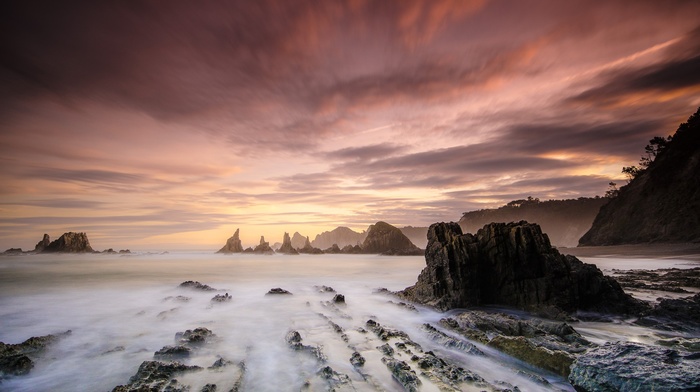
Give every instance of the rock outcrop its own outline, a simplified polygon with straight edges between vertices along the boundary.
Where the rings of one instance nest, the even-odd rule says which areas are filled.
[[[453,308],[497,304],[557,316],[560,311],[571,312],[582,310],[611,313],[636,314],[648,309],[648,305],[627,295],[613,278],[604,276],[595,265],[583,263],[575,257],[561,254],[551,246],[547,236],[543,234],[539,226],[522,221],[517,223],[493,223],[485,226],[475,234],[463,234],[457,223],[437,223],[430,226],[428,234],[428,246],[425,252],[427,265],[420,274],[416,284],[399,293],[404,298],[445,310]]]
[[[590,230],[582,236],[579,242],[579,246],[593,246],[661,242],[700,242],[700,174],[700,109],[685,122],[681,124],[672,139],[643,172],[638,175],[627,185],[621,188],[617,197],[601,208]]]
[[[47,253],[79,253],[94,252],[90,244],[87,235],[83,232],[79,233],[73,232],[64,233],[64,234],[56,240],[47,245],[42,252]]]
[[[323,252],[321,249],[313,247],[309,241],[309,237],[306,237],[304,246],[301,248],[297,249],[299,253],[306,254],[322,254]]]
[[[367,233],[366,232],[358,233],[347,227],[338,227],[330,231],[328,231],[318,234],[311,243],[313,247],[324,249],[328,248],[335,244],[340,248],[342,248],[348,245],[357,245],[362,243],[366,237]]]
[[[397,228],[385,222],[380,221],[369,227],[366,238],[361,246],[364,253],[394,255],[419,255],[423,252],[417,247]]]
[[[48,335],[36,337],[32,337],[19,344],[6,344],[0,341],[0,380],[6,376],[21,375],[27,374],[34,366],[34,361],[43,353],[47,346],[55,342],[62,337],[69,335],[72,331],[68,331],[61,334],[55,335]]]
[[[233,235],[233,236],[228,239],[226,243],[217,253],[223,253],[227,254],[232,253],[239,253],[243,252],[243,249],[241,241],[239,237],[239,229],[237,229]]]
[[[265,242],[264,236],[261,236],[259,245],[258,245],[253,249],[253,253],[266,254],[274,254],[274,250],[270,247],[269,242]]]
[[[34,249],[34,252],[39,253],[43,251],[51,242],[50,243],[50,238],[48,234],[44,234],[42,240],[37,243]]]
[[[569,380],[576,390],[584,392],[603,391],[696,391],[700,390],[700,366],[698,366],[698,354],[685,351],[645,345],[632,342],[618,342],[606,344],[593,349],[578,357],[572,366]]]
[[[681,331],[695,333],[700,332],[700,293],[690,297],[673,299],[669,298],[661,299],[659,304],[639,318],[635,323],[640,325],[652,327],[656,329],[666,330]]]
[[[298,255],[299,253],[292,245],[292,243],[289,235],[286,231],[283,238],[283,242],[281,246],[278,250],[277,252],[279,253],[293,255]]]

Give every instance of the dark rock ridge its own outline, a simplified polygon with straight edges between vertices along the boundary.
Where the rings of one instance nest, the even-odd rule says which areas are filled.
[[[348,245],[358,245],[362,243],[366,237],[367,233],[366,232],[358,233],[347,227],[338,227],[330,231],[328,231],[318,234],[311,243],[313,247],[324,249],[328,248],[335,244],[340,248],[342,248]]]
[[[658,242],[700,242],[700,163],[700,108],[685,123],[681,124],[666,148],[661,150],[646,170],[638,175],[627,185],[621,188],[618,195],[602,208],[596,217],[590,230],[581,237],[579,246],[593,246]]]
[[[2,253],[4,254],[11,255],[15,254],[19,254],[23,253],[22,249],[20,248],[9,248]]]
[[[364,253],[375,253],[391,255],[407,255],[412,254],[419,255],[423,252],[417,247],[397,228],[385,222],[380,221],[369,227],[366,238],[363,243],[361,248]]]
[[[280,253],[285,254],[296,255],[298,254],[297,250],[293,247],[292,248],[292,243],[289,235],[286,231],[283,238],[283,242],[281,246],[278,250],[277,252]]]
[[[34,251],[38,253],[43,251],[51,242],[50,243],[50,238],[48,234],[44,234],[42,240],[37,243],[34,249]]]
[[[226,243],[217,253],[239,253],[243,252],[243,248],[239,236],[239,229],[237,229],[233,235],[233,236],[228,239]]]
[[[648,308],[647,304],[626,294],[613,278],[604,276],[595,265],[583,263],[575,257],[561,254],[551,246],[548,238],[537,225],[522,221],[515,223],[492,223],[479,230],[476,235],[462,233],[460,226],[455,223],[437,223],[430,226],[428,233],[428,246],[425,252],[427,265],[420,274],[416,284],[398,293],[404,298],[445,310],[455,308],[495,304],[544,313],[550,316],[560,316],[559,311],[570,312],[582,310],[610,313],[637,314]]]
[[[593,349],[578,357],[572,366],[569,380],[576,390],[583,392],[606,391],[619,391],[623,392],[632,391],[700,391],[700,369],[697,353],[690,354],[684,350],[676,350],[663,347],[650,346],[632,342],[617,342],[607,344]]]
[[[549,234],[550,241],[554,246],[565,247],[573,247],[577,245],[579,239],[591,226],[601,207],[611,199],[601,197],[589,198],[582,197],[577,199],[553,200],[540,201],[536,198],[514,200],[499,208],[465,212],[458,222],[465,233],[473,233],[485,225],[492,222],[515,222],[523,220],[539,224],[543,231]]]
[[[298,248],[297,250],[299,253],[308,254],[320,254],[324,253],[321,249],[313,247],[310,242],[308,237],[306,237],[304,245],[302,248]]]
[[[68,232],[64,234],[56,240],[47,245],[42,252],[47,253],[53,252],[70,253],[79,253],[94,252],[85,233]],[[46,240],[47,236],[44,237]]]

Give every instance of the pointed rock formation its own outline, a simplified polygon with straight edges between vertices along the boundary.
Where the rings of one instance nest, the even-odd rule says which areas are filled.
[[[303,247],[298,249],[299,254],[300,253],[307,254],[322,254],[323,252],[321,249],[313,247],[310,242],[308,235],[305,239],[305,242]]]
[[[48,234],[43,234],[43,239],[36,244],[34,251],[38,253],[42,252],[50,243],[50,238]]]
[[[362,249],[364,253],[369,253],[389,255],[421,255],[424,253],[417,247],[397,228],[385,222],[379,222],[370,226],[368,230],[367,236],[362,245]]]
[[[430,226],[428,233],[428,246],[425,253],[427,267],[420,273],[416,284],[399,293],[402,297],[445,310],[454,308],[494,304],[557,315],[560,311],[569,312],[584,310],[608,313],[636,314],[648,308],[647,304],[626,294],[613,278],[604,276],[595,265],[585,264],[573,256],[564,256],[551,246],[547,235],[543,233],[538,225],[522,221],[515,223],[492,223],[479,230],[476,235],[462,233],[460,226],[456,223],[437,223]]]
[[[258,246],[257,246],[253,249],[253,253],[272,254],[274,254],[274,250],[270,247],[269,242],[265,242],[264,236],[261,236],[260,242]]]
[[[227,254],[232,253],[239,253],[243,252],[243,248],[239,236],[239,229],[237,229],[233,235],[233,236],[228,239],[226,243],[217,253],[223,253]]]
[[[299,254],[296,249],[292,248],[292,243],[289,234],[285,231],[282,244],[278,251],[278,253],[293,255],[297,255]]]
[[[44,248],[43,253],[50,253],[57,252],[66,253],[78,253],[93,252],[86,234],[83,232],[79,233],[73,232],[64,233],[64,234],[56,240],[52,242]]]

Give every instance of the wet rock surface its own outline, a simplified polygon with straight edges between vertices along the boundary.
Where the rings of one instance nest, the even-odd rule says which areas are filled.
[[[630,288],[652,290],[680,293],[691,293],[687,288],[695,288],[700,289],[700,268],[683,269],[674,268],[670,269],[645,270],[641,269],[635,270],[613,270],[613,275],[623,288]]]
[[[604,391],[687,391],[696,391],[700,389],[700,356],[681,350],[650,346],[631,342],[609,343],[591,350],[577,358],[572,367],[569,380],[576,389],[583,392]]]
[[[129,382],[125,385],[120,385],[114,388],[111,392],[142,392],[146,391],[163,392],[186,392],[190,390],[189,387],[178,382],[174,377],[184,373],[202,370],[200,366],[191,366],[185,365],[179,362],[172,362],[168,363],[157,361],[145,361],[140,366],[136,374],[130,378]]]
[[[182,288],[187,288],[196,290],[205,291],[216,291],[218,290],[214,288],[205,284],[203,284],[197,281],[185,281],[178,286]]]
[[[268,295],[291,295],[293,294],[289,291],[281,288],[272,288],[265,294]]]
[[[700,293],[691,297],[672,299],[661,299],[657,305],[636,321],[636,324],[664,330],[692,332],[696,333],[700,332]]]
[[[0,341],[0,380],[8,376],[13,376],[24,375],[30,372],[34,365],[34,361],[41,357],[46,348],[51,344],[66,336],[70,335],[72,331],[68,331],[61,334],[53,334],[30,338],[21,343],[15,344],[7,344]]]
[[[637,314],[649,308],[647,304],[626,294],[613,278],[605,276],[595,265],[583,263],[575,257],[562,255],[553,247],[538,225],[522,221],[515,223],[493,223],[485,226],[474,235],[462,233],[458,223],[437,223],[430,226],[428,233],[428,244],[425,254],[427,265],[420,274],[416,284],[398,293],[401,297],[444,310],[455,308],[496,304],[562,317],[561,312],[574,312],[578,310],[632,314]]]

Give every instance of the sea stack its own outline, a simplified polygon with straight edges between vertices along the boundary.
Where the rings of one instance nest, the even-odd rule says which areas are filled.
[[[34,252],[39,253],[43,251],[50,243],[50,238],[48,234],[44,234],[42,240],[37,243],[35,247]]]
[[[278,253],[286,254],[291,255],[298,255],[298,254],[297,250],[292,247],[292,243],[289,234],[285,231],[283,238],[283,242],[281,246],[278,251]]]
[[[83,232],[79,233],[73,232],[64,233],[64,234],[56,240],[47,245],[42,252],[47,253],[80,253],[93,252],[86,234]]]
[[[320,249],[312,246],[308,236],[305,238],[305,242],[303,247],[298,249],[299,254],[300,253],[309,254],[321,254],[324,252]]]
[[[421,255],[424,253],[417,247],[397,228],[385,222],[380,221],[369,227],[366,238],[361,246],[363,253],[369,253],[389,255]]]
[[[228,239],[226,243],[217,253],[223,253],[227,254],[232,253],[239,253],[243,252],[243,248],[239,236],[239,229],[237,229],[233,235],[233,236]]]
[[[274,254],[274,250],[270,247],[269,242],[265,242],[264,236],[261,236],[259,245],[256,246],[253,250],[254,253],[269,254]]]
[[[399,293],[405,298],[444,310],[455,308],[488,305],[501,305],[553,315],[584,310],[606,313],[636,314],[648,308],[646,304],[627,295],[613,278],[604,276],[595,265],[585,264],[573,256],[560,254],[551,244],[538,225],[523,221],[515,223],[492,223],[485,226],[475,234],[463,234],[458,223],[437,223],[430,226],[428,233],[428,245],[425,252],[426,266],[419,276],[416,284]]]

